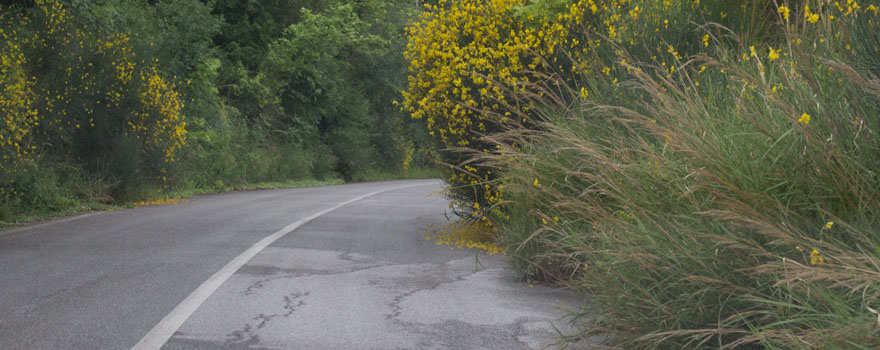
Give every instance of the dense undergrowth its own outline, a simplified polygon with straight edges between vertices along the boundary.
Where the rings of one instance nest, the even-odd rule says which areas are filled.
[[[448,26],[413,33],[409,54],[420,62],[410,82],[411,107],[425,115],[455,108],[473,111],[433,125],[493,125],[489,128],[468,128],[454,135],[467,135],[469,144],[451,144],[435,132],[435,141],[450,151],[452,193],[462,201],[461,212],[495,223],[499,239],[517,267],[526,277],[562,282],[591,296],[600,306],[579,318],[585,335],[610,334],[608,346],[625,349],[880,349],[880,139],[880,20],[877,1],[654,1],[600,0],[531,2],[506,1],[482,2],[463,0],[444,3],[423,15],[420,29],[459,15],[482,16],[538,31],[558,25],[563,28],[535,35],[553,40],[554,51],[537,42],[495,55],[494,65],[474,69],[463,63],[442,70],[436,63],[456,59],[435,42],[444,40],[477,46],[470,52],[493,52],[507,31],[474,44],[467,32],[440,35]],[[490,102],[471,103],[464,95],[485,85],[498,96],[481,96]],[[519,79],[500,79],[511,63],[540,60],[540,64],[516,66]],[[430,80],[445,76],[447,84]]]
[[[401,54],[405,44],[404,27],[415,10],[410,1],[346,1],[276,0],[259,2],[182,0],[141,1],[137,0],[29,0],[0,1],[0,222],[13,222],[46,215],[186,193],[242,188],[261,182],[285,183],[294,180],[360,180],[427,175],[433,165],[423,124],[391,105],[405,83],[406,65]]]

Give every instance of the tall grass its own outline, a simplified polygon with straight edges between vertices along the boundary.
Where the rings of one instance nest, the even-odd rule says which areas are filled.
[[[584,41],[600,39],[606,45],[570,55],[575,62],[592,62],[573,76],[558,72],[548,73],[546,83],[518,96],[538,113],[521,115],[540,126],[536,130],[512,129],[485,138],[498,147],[493,152],[472,152],[475,162],[501,170],[506,202],[499,218],[501,239],[522,272],[531,277],[558,280],[589,293],[600,303],[599,313],[584,324],[586,333],[612,334],[610,346],[627,349],[880,349],[880,117],[880,66],[878,62],[878,15],[862,3],[862,11],[846,16],[827,1],[780,3],[756,10],[779,31],[763,37],[752,31],[746,36],[715,23],[689,23],[695,38],[710,35],[705,52],[665,61],[612,42],[598,33],[586,31]],[[613,82],[596,67],[615,64],[628,74]],[[815,24],[804,15],[806,3],[819,17]],[[776,5],[789,7],[792,16],[786,21]],[[771,59],[770,49],[782,49],[780,57]],[[768,28],[757,23],[746,28]]]

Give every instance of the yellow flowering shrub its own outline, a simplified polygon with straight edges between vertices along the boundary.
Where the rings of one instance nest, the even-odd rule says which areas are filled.
[[[38,111],[33,106],[35,98],[34,93],[34,81],[28,78],[25,68],[27,59],[20,49],[18,45],[8,40],[3,50],[0,54],[0,118],[2,118],[2,125],[0,125],[0,146],[3,150],[2,154],[3,160],[0,164],[0,171],[6,171],[6,164],[23,156],[28,153],[26,138],[37,124]],[[0,29],[0,35],[7,36]]]
[[[38,59],[28,67],[23,67],[20,74],[35,74],[32,79],[22,81],[26,85],[30,86],[36,99],[33,103],[41,106],[40,112],[32,111],[31,124],[43,124],[39,137],[46,139],[59,138],[49,142],[58,144],[107,142],[96,138],[112,137],[116,134],[133,134],[144,140],[145,150],[161,152],[166,161],[173,161],[175,152],[184,146],[186,131],[182,114],[183,99],[175,84],[162,77],[153,66],[156,62],[140,62],[128,33],[114,33],[102,37],[79,25],[58,0],[36,0],[33,11],[24,11],[13,25],[23,28],[31,27],[32,34],[4,35],[5,45],[2,57],[8,57],[8,64],[25,61],[29,53],[50,52],[57,57],[54,65],[46,66],[44,60]],[[7,84],[8,90],[21,85]]]
[[[108,86],[105,95],[107,102],[113,106],[118,108],[123,96],[125,93],[125,88],[131,81],[136,67],[134,50],[132,46],[128,35],[118,33],[105,40],[98,39],[95,43],[94,49],[103,56],[109,57],[109,65],[113,71],[113,83]]]
[[[535,125],[528,99],[541,97],[550,87],[542,86],[543,76],[563,77],[568,86],[556,88],[571,89],[583,102],[592,99],[591,92],[598,92],[597,99],[628,99],[635,91],[620,88],[622,83],[636,77],[635,73],[648,73],[671,79],[690,57],[714,53],[722,45],[729,45],[738,40],[748,48],[739,53],[745,61],[755,58],[762,70],[767,61],[783,65],[785,53],[766,32],[778,32],[790,13],[809,11],[806,5],[778,5],[771,0],[747,0],[735,2],[720,0],[589,0],[551,1],[496,0],[490,1],[462,0],[442,0],[436,5],[428,5],[418,20],[408,28],[409,42],[405,55],[410,64],[409,88],[403,94],[404,106],[414,118],[424,120],[440,152],[440,161],[448,165],[450,190],[463,209],[474,202],[489,204],[468,213],[482,217],[491,205],[500,202],[503,192],[489,169],[465,161],[471,157],[460,152],[493,152],[480,138],[506,128]],[[736,30],[739,39],[733,39],[716,25],[698,25],[694,23],[714,23]],[[857,2],[840,3],[838,11],[842,16],[858,7]],[[539,14],[529,8],[541,4],[563,5]],[[582,72],[600,79],[581,80]],[[830,10],[831,4],[821,4],[821,11]],[[751,92],[758,87],[753,84],[747,84]],[[743,98],[754,98],[747,90]],[[650,72],[641,70],[650,65]]]
[[[503,191],[492,183],[496,180],[489,169],[462,163],[467,157],[456,151],[464,148],[479,152],[491,152],[479,138],[506,128],[531,124],[528,104],[514,98],[531,89],[533,93],[540,94],[541,77],[573,73],[579,69],[603,74],[616,84],[623,73],[631,73],[626,61],[611,62],[594,56],[597,46],[612,47],[595,34],[605,35],[614,45],[627,45],[631,47],[651,46],[670,71],[674,71],[674,62],[683,59],[679,49],[655,39],[666,31],[675,31],[676,37],[681,35],[681,17],[664,17],[670,14],[689,12],[708,19],[718,1],[599,0],[557,1],[559,8],[541,13],[533,9],[542,3],[519,0],[497,0],[489,1],[467,0],[440,0],[437,5],[428,5],[418,20],[408,28],[409,42],[404,55],[410,63],[408,90],[403,92],[404,106],[414,119],[423,119],[440,152],[440,160],[451,168],[448,179],[453,195],[465,204],[469,202],[492,204],[500,202]],[[701,47],[709,46],[705,32],[693,41]],[[754,0],[726,7],[747,9],[754,5]],[[590,89],[578,86],[581,96],[587,98]],[[713,15],[720,21],[728,16],[722,11]],[[470,212],[477,216],[483,216],[484,208]],[[561,59],[569,54],[574,55],[574,61]]]
[[[509,99],[511,92],[517,92],[538,80],[538,76],[529,72],[539,70],[545,64],[541,59],[553,54],[558,41],[565,36],[566,31],[559,18],[516,14],[516,9],[527,2],[520,0],[500,0],[484,1],[474,0],[452,1],[441,0],[438,5],[426,5],[426,11],[408,29],[410,40],[404,55],[410,63],[411,75],[408,82],[408,90],[403,93],[405,108],[417,119],[423,119],[439,150],[461,147],[481,149],[480,135],[493,132],[507,124],[518,125],[523,120],[516,120],[509,106],[515,106],[516,102]],[[462,157],[459,153],[443,151],[440,160],[453,168],[448,179],[456,196],[467,202],[500,202],[501,190],[489,184],[493,179],[489,170],[468,166],[458,167]],[[474,213],[480,217],[482,211],[478,210]],[[520,106],[520,112],[528,106]]]
[[[130,33],[100,34],[77,20],[59,0],[34,0],[33,7],[4,9],[0,18],[0,142],[3,146],[0,152],[0,206],[14,197],[27,198],[27,191],[36,191],[34,184],[22,184],[31,174],[38,173],[41,159],[75,164],[91,171],[139,171],[135,170],[108,170],[108,159],[127,158],[111,152],[139,152],[129,157],[144,157],[150,162],[148,171],[142,174],[155,176],[161,179],[166,163],[174,161],[175,155],[186,143],[186,125],[182,113],[184,98],[175,84],[153,67],[158,65],[148,57],[138,57]],[[141,140],[136,142],[139,149],[118,147],[126,136]]]
[[[468,0],[450,3],[447,9],[445,1],[425,12],[420,21],[409,27],[410,41],[405,54],[414,73],[409,80],[409,90],[403,93],[406,105],[415,119],[424,118],[432,135],[438,137],[445,146],[470,146],[475,138],[469,131],[487,131],[487,116],[473,109],[497,111],[506,98],[505,86],[514,86],[532,79],[525,71],[534,70],[541,64],[540,57],[532,55],[551,52],[557,38],[563,33],[560,25],[543,22],[534,26],[513,16],[513,7],[522,4],[521,0],[497,0],[489,2]]]
[[[141,110],[134,112],[134,118],[128,122],[131,132],[144,139],[148,148],[155,150],[161,150],[164,154],[166,161],[170,162],[174,161],[174,153],[185,145],[187,131],[184,117],[181,113],[184,106],[182,99],[174,83],[168,83],[154,67],[151,71],[141,73],[141,79],[144,83],[144,89],[139,96]]]

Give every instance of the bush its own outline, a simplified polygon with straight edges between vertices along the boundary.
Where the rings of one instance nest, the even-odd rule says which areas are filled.
[[[505,205],[492,217],[518,269],[528,277],[561,281],[593,295],[601,306],[584,317],[586,333],[611,333],[610,346],[645,349],[871,349],[880,347],[877,306],[880,301],[880,234],[877,230],[880,204],[880,142],[877,138],[880,89],[876,63],[877,5],[809,1],[774,4],[768,1],[729,2],[585,1],[566,7],[583,29],[567,36],[560,51],[569,59],[542,71],[544,79],[512,96],[519,105],[529,106],[534,113],[505,107],[489,110],[486,115],[512,114],[527,120],[525,128],[513,128],[483,136],[491,151],[469,149],[470,165],[499,174]]]
[[[549,64],[541,58],[553,53],[553,49],[567,33],[563,25],[568,19],[518,12],[526,2],[518,0],[503,0],[489,1],[466,0],[462,1],[440,1],[438,5],[428,5],[418,21],[408,28],[410,42],[404,55],[410,62],[409,88],[403,94],[405,107],[415,119],[423,119],[432,138],[440,161],[448,169],[446,181],[450,184],[449,194],[462,205],[477,202],[487,208],[498,203],[503,191],[491,185],[496,179],[488,169],[472,167],[456,149],[464,147],[488,151],[488,145],[480,141],[481,135],[520,125],[526,121],[513,117],[512,113],[523,112],[528,109],[503,110],[512,105],[511,96],[513,92],[522,91],[524,86],[538,82],[542,78],[533,72]],[[480,209],[472,211],[473,216],[486,218],[487,212]]]
[[[118,186],[112,193],[125,197],[142,181],[163,183],[168,166],[185,144],[187,131],[182,111],[184,104],[175,82],[162,74],[148,55],[138,56],[127,33],[103,33],[92,30],[58,0],[37,0],[29,7],[24,6],[2,9],[1,38],[3,72],[0,77],[5,83],[0,96],[0,116],[5,122],[0,131],[0,139],[4,144],[0,166],[0,201],[41,210],[59,208],[58,204],[42,193],[48,189],[62,190],[50,170],[59,164],[79,166],[91,173],[93,178],[111,178]],[[39,186],[12,182],[21,176],[34,180]],[[17,174],[28,170],[32,175]]]

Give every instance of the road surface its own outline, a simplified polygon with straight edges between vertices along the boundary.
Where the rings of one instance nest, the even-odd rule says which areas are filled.
[[[443,184],[436,180],[411,180],[200,196],[183,203],[104,212],[26,227],[0,230],[0,349],[461,349],[540,349],[558,340],[554,327],[570,333],[565,311],[585,307],[583,299],[560,290],[518,282],[501,257],[480,255],[477,265],[474,251],[454,250],[424,240],[425,228],[445,224],[448,201],[439,194]]]

